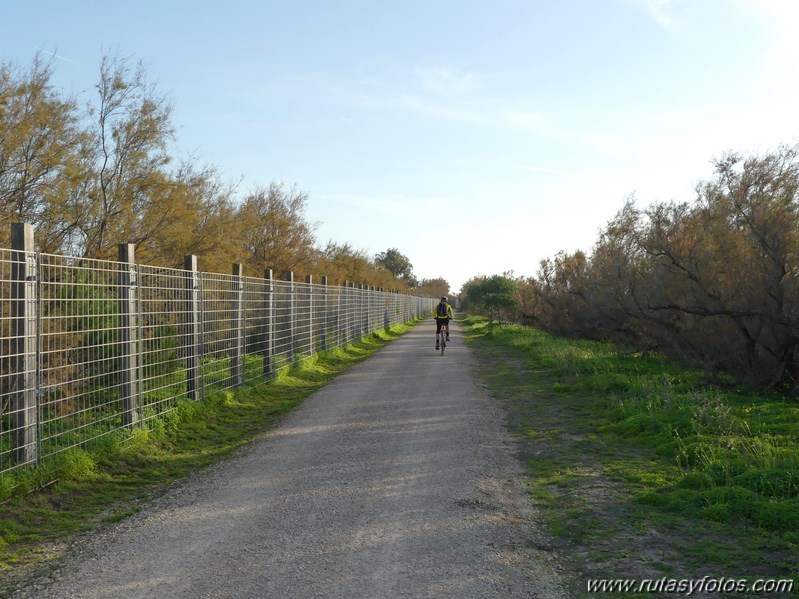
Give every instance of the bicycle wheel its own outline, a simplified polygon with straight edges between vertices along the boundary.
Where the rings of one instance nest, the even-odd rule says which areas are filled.
[[[442,328],[442,331],[440,337],[440,348],[441,354],[443,357],[446,344],[446,340],[445,335]]]

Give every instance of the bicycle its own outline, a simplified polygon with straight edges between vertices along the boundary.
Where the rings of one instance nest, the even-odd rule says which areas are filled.
[[[453,314],[452,308],[448,303],[447,296],[442,296],[440,302],[436,307],[434,311],[434,316],[436,323],[436,350],[440,349],[443,356],[448,338],[448,326]]]
[[[446,345],[448,341],[447,337],[447,333],[446,329],[448,325],[443,322],[439,322],[436,318],[437,328],[436,350],[440,349],[442,357],[443,356]]]

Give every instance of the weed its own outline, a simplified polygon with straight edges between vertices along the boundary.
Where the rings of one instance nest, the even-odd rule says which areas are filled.
[[[97,475],[97,461],[87,451],[80,449],[71,449],[63,454],[60,460],[58,471],[58,479],[73,482],[86,482],[94,480]]]
[[[708,385],[706,373],[686,369],[653,353],[635,354],[608,344],[559,338],[520,326],[499,326],[479,318],[471,318],[467,339],[481,363],[482,376],[496,397],[507,400],[512,429],[521,432],[522,452],[528,467],[531,498],[546,517],[559,547],[575,547],[574,555],[612,556],[589,567],[628,578],[636,572],[651,578],[664,571],[703,575],[709,570],[732,575],[751,572],[784,576],[796,572],[799,544],[799,443],[799,408],[793,398],[776,395],[759,395],[741,387]]]

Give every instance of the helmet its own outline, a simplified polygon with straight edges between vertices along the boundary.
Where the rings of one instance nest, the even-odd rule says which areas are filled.
[[[446,296],[442,296],[441,298],[441,302],[442,301],[446,302],[447,301],[447,297]]]

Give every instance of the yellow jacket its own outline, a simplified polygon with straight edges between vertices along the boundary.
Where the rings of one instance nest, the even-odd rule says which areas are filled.
[[[454,319],[452,307],[450,304],[446,303],[446,316],[438,316],[438,310],[442,303],[439,303],[434,310],[433,316],[437,319],[441,318],[441,319],[445,318]]]

